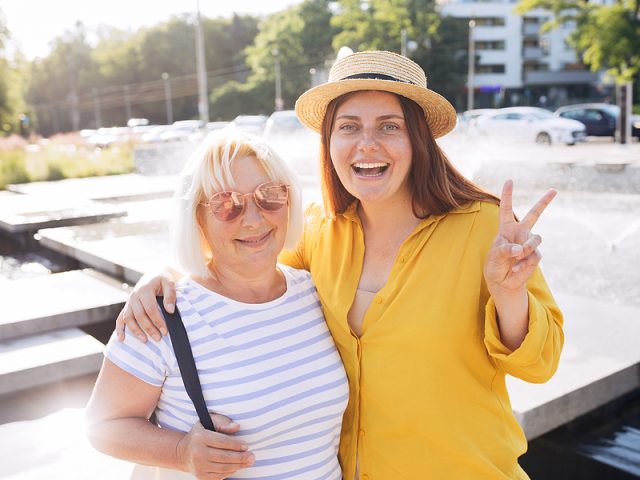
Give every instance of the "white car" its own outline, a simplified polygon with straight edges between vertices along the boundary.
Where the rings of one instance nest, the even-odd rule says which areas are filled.
[[[262,136],[267,119],[267,115],[238,115],[229,125],[229,127],[238,129],[255,135]]]
[[[297,117],[294,110],[275,111],[267,120],[263,136],[269,145],[301,176],[318,176],[319,135],[303,125]]]
[[[573,145],[577,142],[586,140],[586,129],[583,123],[574,120],[556,117],[549,111],[534,107],[509,107],[486,113],[475,119],[475,128],[478,135],[508,142],[534,142],[540,144],[554,144],[563,143],[567,145]]]

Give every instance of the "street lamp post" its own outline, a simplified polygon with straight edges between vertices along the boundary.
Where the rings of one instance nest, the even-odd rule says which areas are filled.
[[[126,115],[125,124],[132,118],[131,110],[130,89],[129,85],[125,85],[124,87],[123,85],[123,90],[125,102],[125,117]]]
[[[196,0],[197,13],[196,18],[196,45],[197,67],[198,91],[198,108],[200,119],[202,124],[202,128],[205,128],[209,120],[209,114],[207,88],[207,84],[205,60],[205,50],[202,25],[199,4],[199,0]]]
[[[96,129],[102,128],[101,117],[101,110],[99,98],[98,93],[98,88],[92,88],[92,92],[94,108],[94,118]]]
[[[284,102],[282,97],[281,78],[280,61],[280,57],[278,48],[273,48],[272,53],[274,56],[275,82],[275,111],[282,111],[284,107]]]
[[[474,83],[475,69],[475,53],[474,30],[476,25],[475,20],[469,20],[469,37],[468,60],[468,87],[467,106],[467,110],[470,110],[474,108],[474,91],[475,87]]]
[[[170,78],[168,73],[164,72],[161,76],[164,84],[165,102],[166,107],[167,123],[170,126],[173,122],[173,118],[172,103],[171,93]]]

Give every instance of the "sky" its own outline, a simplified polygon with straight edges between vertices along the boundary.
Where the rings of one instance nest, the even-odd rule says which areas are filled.
[[[0,0],[0,10],[4,15],[14,45],[9,45],[10,53],[16,45],[29,59],[46,56],[49,51],[49,42],[79,21],[89,28],[103,24],[127,30],[134,30],[142,26],[153,25],[168,19],[174,14],[196,11],[197,0]],[[302,0],[199,0],[201,14],[208,17],[231,16],[233,12],[260,15],[277,12]]]

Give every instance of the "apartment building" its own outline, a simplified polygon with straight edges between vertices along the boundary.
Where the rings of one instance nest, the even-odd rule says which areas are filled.
[[[568,24],[545,33],[541,31],[542,25],[551,17],[552,13],[542,10],[529,11],[523,16],[515,12],[516,0],[475,1],[471,0],[440,0],[439,5],[442,14],[467,19],[475,19],[475,26],[473,34],[477,60],[474,74],[475,108],[517,105],[534,105],[552,108],[569,103],[588,100],[601,100],[611,93],[611,87],[602,84],[602,74],[593,73],[580,62],[574,50],[567,45],[566,38],[575,26]]]

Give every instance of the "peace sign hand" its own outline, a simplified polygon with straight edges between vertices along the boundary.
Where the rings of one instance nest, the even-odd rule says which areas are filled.
[[[489,290],[492,296],[506,296],[515,295],[524,290],[526,283],[541,259],[541,254],[537,249],[541,242],[541,236],[532,234],[531,230],[543,212],[557,194],[556,190],[550,189],[541,197],[521,221],[516,222],[512,206],[513,182],[508,179],[503,187],[499,213],[499,231],[488,253],[484,267],[484,275]]]

